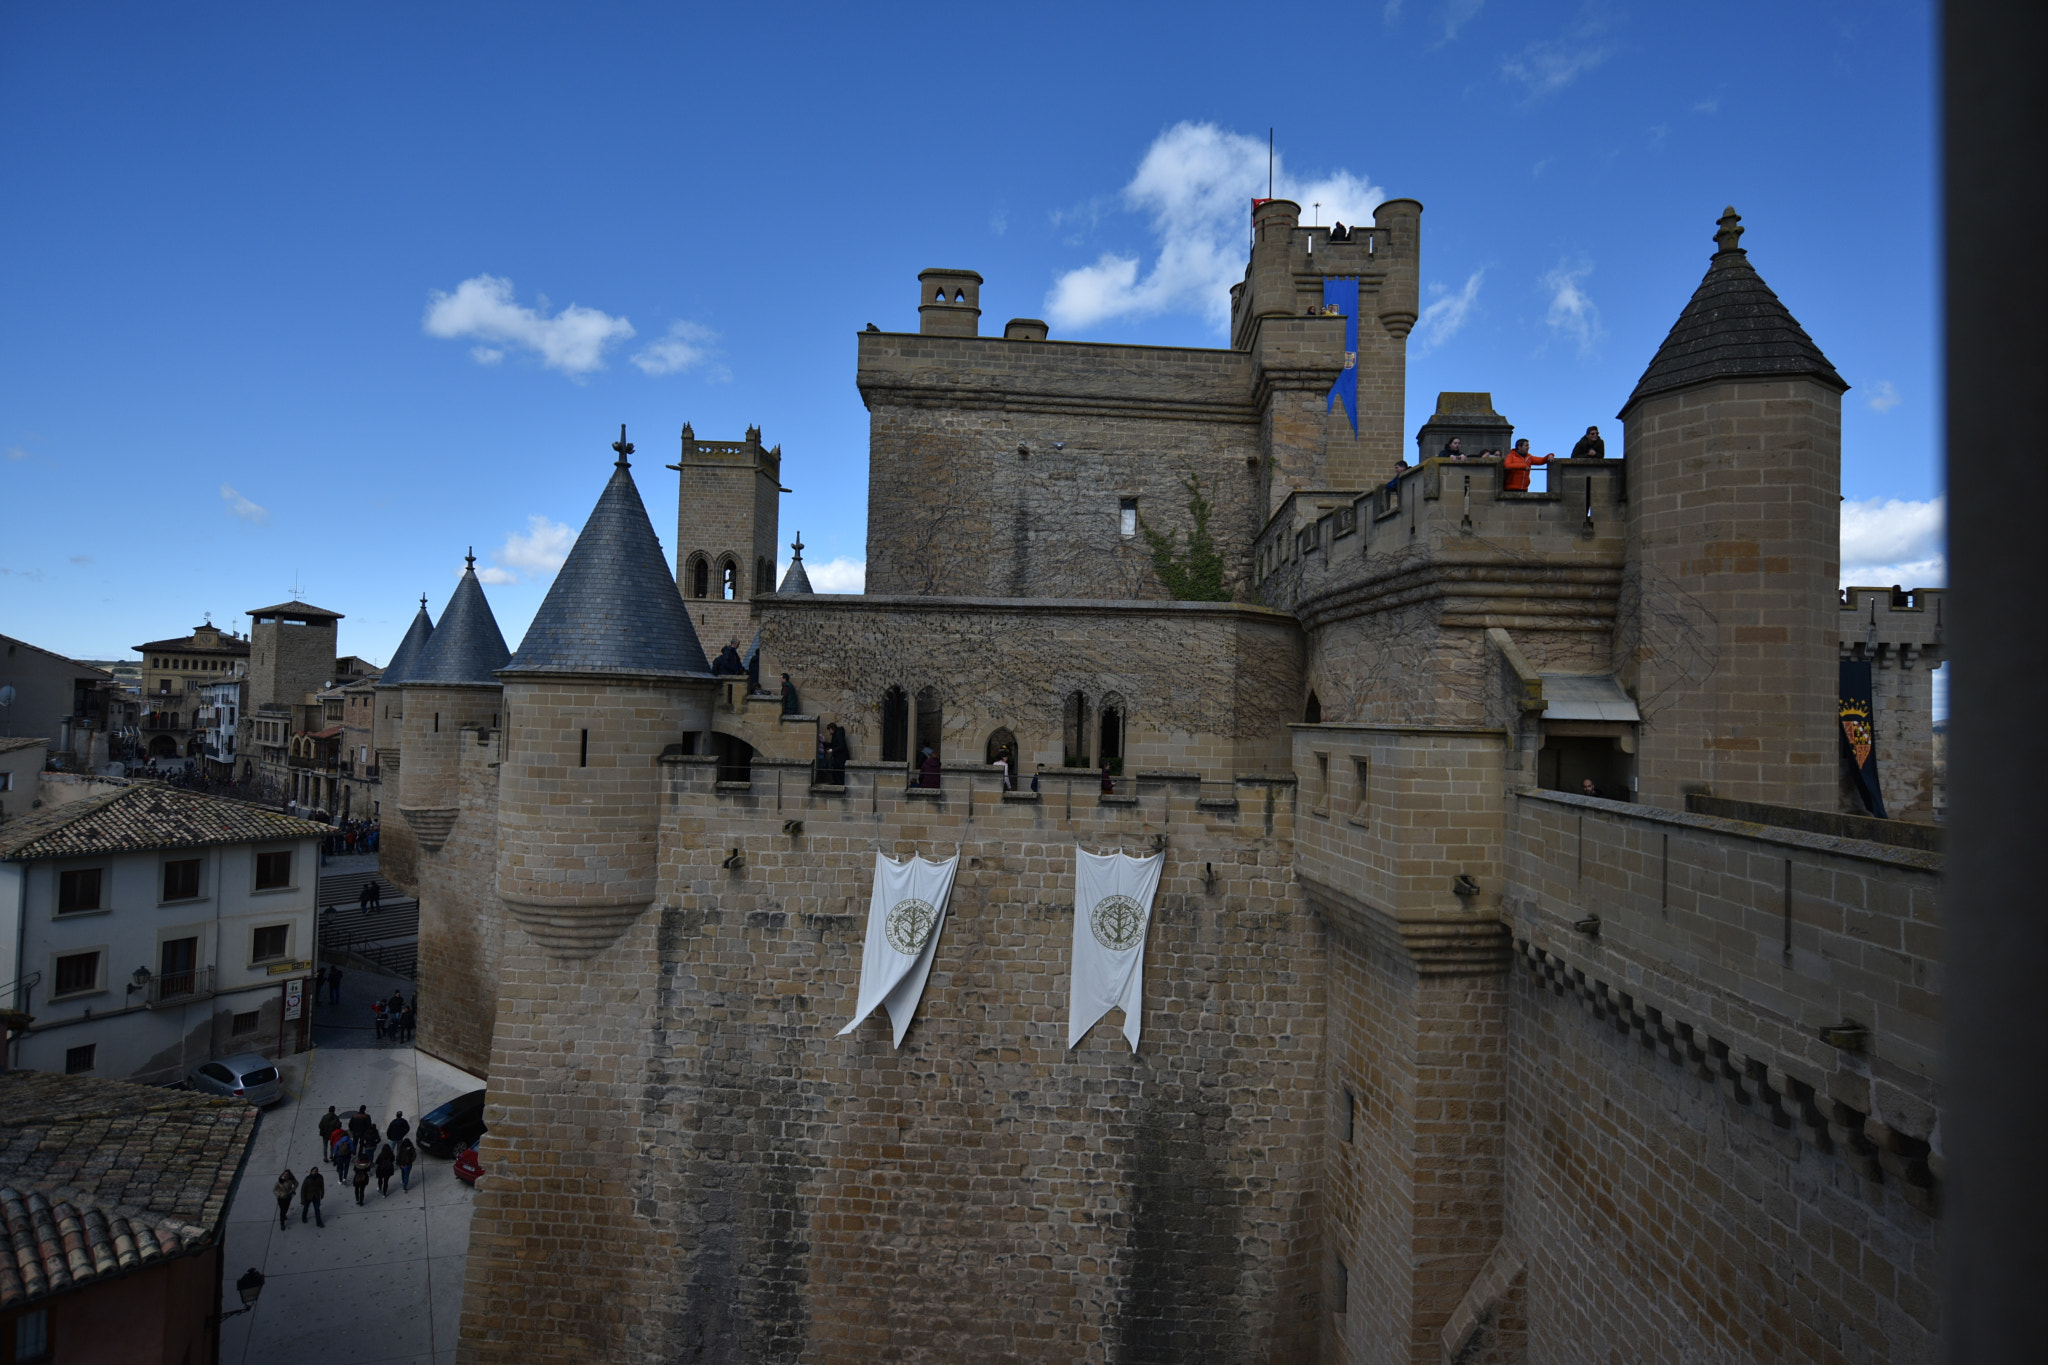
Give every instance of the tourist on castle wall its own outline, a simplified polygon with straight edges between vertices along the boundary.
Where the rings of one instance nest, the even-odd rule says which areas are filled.
[[[929,788],[939,788],[941,784],[941,767],[939,757],[931,747],[925,747],[922,751],[919,785]]]
[[[1554,454],[1535,456],[1529,452],[1529,439],[1524,438],[1516,441],[1514,447],[1504,458],[1504,486],[1507,491],[1528,491],[1530,486],[1529,472],[1532,466],[1546,465],[1554,458]]]
[[[740,657],[736,640],[732,640],[722,648],[713,663],[712,668],[713,674],[723,676],[745,674],[746,668]]]
[[[1447,460],[1461,460],[1465,458],[1462,452],[1461,438],[1451,437],[1441,450],[1437,458]]]
[[[827,752],[829,759],[829,784],[844,785],[846,780],[846,768],[850,758],[850,743],[846,734],[840,725],[833,723],[828,728]]]
[[[781,713],[786,716],[800,714],[800,704],[797,690],[789,674],[785,671],[781,675]]]
[[[1586,458],[1605,459],[1605,444],[1599,433],[1598,426],[1589,426],[1585,435],[1574,446],[1569,456],[1573,459]]]

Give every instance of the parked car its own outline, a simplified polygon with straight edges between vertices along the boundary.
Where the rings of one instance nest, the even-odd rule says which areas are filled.
[[[478,1140],[487,1130],[483,1119],[486,1091],[479,1089],[457,1097],[431,1111],[420,1120],[414,1135],[416,1143],[423,1152],[440,1157],[454,1157],[461,1148]]]
[[[242,1099],[258,1107],[266,1107],[286,1098],[276,1066],[264,1056],[254,1053],[244,1053],[208,1061],[187,1072],[187,1083],[193,1091]]]
[[[484,1173],[478,1149],[474,1143],[462,1150],[455,1160],[453,1168],[454,1174],[466,1184],[474,1186],[476,1182]]]

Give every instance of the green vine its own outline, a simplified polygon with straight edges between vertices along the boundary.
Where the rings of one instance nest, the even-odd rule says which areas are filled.
[[[1157,532],[1139,515],[1138,524],[1151,550],[1156,572],[1172,598],[1184,601],[1229,601],[1229,595],[1223,585],[1224,562],[1208,529],[1212,507],[1203,495],[1198,477],[1188,474],[1182,481],[1190,496],[1188,506],[1193,525],[1187,536],[1186,555],[1177,554],[1174,534]]]

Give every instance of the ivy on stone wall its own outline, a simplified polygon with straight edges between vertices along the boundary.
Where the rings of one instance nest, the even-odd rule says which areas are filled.
[[[1230,596],[1223,584],[1223,560],[1208,529],[1212,507],[1203,495],[1199,479],[1191,473],[1183,478],[1183,485],[1188,491],[1192,528],[1187,534],[1185,555],[1177,554],[1175,534],[1158,532],[1139,515],[1138,523],[1151,551],[1156,572],[1172,598],[1185,601],[1230,601]]]

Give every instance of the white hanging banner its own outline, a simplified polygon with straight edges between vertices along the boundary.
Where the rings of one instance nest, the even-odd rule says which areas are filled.
[[[1139,1042],[1142,1018],[1142,964],[1150,915],[1163,867],[1163,853],[1140,859],[1120,854],[1095,855],[1077,847],[1076,890],[1070,994],[1069,1050],[1113,1007],[1121,1007],[1124,1013],[1123,1031],[1135,1053]]]
[[[900,1047],[925,987],[943,925],[959,855],[941,863],[914,856],[900,863],[877,853],[857,1007],[854,1017],[840,1032],[841,1037],[857,1028],[879,1004],[887,1008],[893,1028],[895,1046]]]

